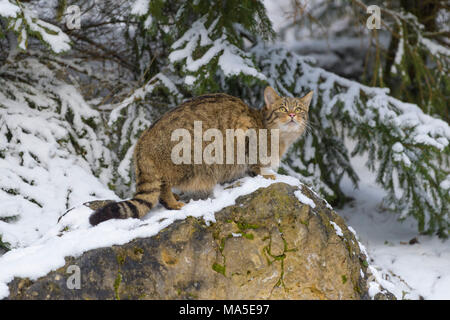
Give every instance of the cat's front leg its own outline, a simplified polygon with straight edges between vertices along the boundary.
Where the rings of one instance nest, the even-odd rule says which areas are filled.
[[[260,166],[258,165],[251,165],[249,168],[248,172],[249,176],[254,177],[261,174]]]
[[[262,168],[258,165],[252,165],[254,166],[250,166],[249,172],[250,176],[255,177],[253,176],[261,175],[265,178],[275,180],[276,178],[273,171],[270,167],[264,167]]]

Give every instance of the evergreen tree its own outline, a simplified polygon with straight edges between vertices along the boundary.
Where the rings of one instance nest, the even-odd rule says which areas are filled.
[[[299,43],[297,48],[305,54],[305,49],[301,48],[306,39],[322,40],[331,47],[329,56],[321,57],[325,65],[336,63],[335,68],[346,76],[350,76],[371,86],[389,87],[391,95],[401,100],[419,105],[424,112],[440,117],[448,122],[450,118],[448,104],[450,86],[448,77],[450,53],[448,2],[437,0],[427,0],[415,1],[407,0],[369,1],[351,0],[343,1],[329,0],[307,1],[295,0],[292,22],[284,26],[281,32],[283,38],[293,38]],[[380,9],[381,22],[380,29],[369,30],[365,25],[369,15],[367,11],[369,5],[377,5]],[[306,50],[311,52],[315,50],[313,42]]]
[[[432,115],[439,114],[445,99],[448,75],[439,68],[433,88],[444,95],[424,98],[434,111],[429,110],[414,98],[419,105],[401,101],[391,96],[386,88],[371,87],[340,76],[316,66],[313,60],[275,42],[271,24],[261,0],[187,0],[136,0],[130,4],[117,1],[97,6],[95,1],[85,0],[81,5],[95,17],[99,14],[105,22],[88,19],[88,31],[66,29],[60,18],[71,1],[61,1],[44,22],[31,14],[29,4],[8,0],[0,0],[1,33],[6,36],[9,49],[2,52],[0,99],[0,107],[2,126],[0,132],[0,160],[10,164],[13,158],[15,166],[10,168],[12,172],[31,163],[48,171],[48,158],[41,158],[20,136],[32,135],[48,144],[51,136],[61,137],[54,144],[56,158],[69,159],[89,170],[122,197],[130,196],[133,190],[133,173],[131,161],[134,144],[141,133],[162,114],[190,97],[209,92],[225,92],[239,97],[256,109],[263,105],[263,89],[270,84],[282,95],[300,97],[310,90],[315,91],[310,113],[310,126],[307,134],[290,149],[279,171],[297,177],[317,191],[331,203],[340,206],[348,200],[339,186],[345,174],[357,185],[358,177],[350,162],[352,155],[368,153],[368,168],[377,172],[377,182],[389,192],[384,203],[401,217],[412,216],[417,219],[419,231],[448,237],[450,223],[449,124]],[[26,116],[23,106],[33,110],[35,117],[56,119],[57,124],[44,134],[19,125],[10,128],[12,114],[22,113],[21,118]],[[1,185],[0,195],[21,195],[27,202],[40,201],[28,192],[34,181],[15,172],[15,178]],[[429,40],[420,29],[423,22],[399,11],[396,15],[404,32],[417,31],[418,41],[426,47]],[[400,75],[412,79],[409,74],[403,74],[410,62],[405,49],[402,59],[393,59],[391,80]],[[70,187],[61,190],[72,203],[83,195],[94,198],[88,191],[79,192],[72,201]],[[64,59],[55,55],[69,50],[69,36],[72,41],[71,55]],[[434,56],[442,58],[443,47],[433,43]],[[348,138],[356,140],[356,147],[349,151],[344,141]],[[115,30],[116,38],[105,36],[107,30]],[[428,61],[416,64],[430,71]],[[111,52],[110,48],[121,48],[120,55]],[[42,54],[42,43],[49,49],[48,54]],[[327,4],[326,0],[316,2],[318,8]],[[419,82],[428,81],[430,75],[425,75]],[[401,94],[395,95],[403,100],[411,101]],[[363,10],[356,4],[350,10]],[[385,85],[377,79],[372,85]],[[37,39],[31,46],[30,36]],[[14,112],[15,101],[21,102]],[[334,3],[330,6],[338,8],[340,3]],[[75,94],[79,89],[84,95]]]

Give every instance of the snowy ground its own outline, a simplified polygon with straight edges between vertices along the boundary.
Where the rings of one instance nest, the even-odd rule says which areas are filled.
[[[366,158],[356,157],[351,160],[355,170],[361,178],[359,189],[355,190],[349,180],[343,181],[342,186],[344,191],[355,199],[352,203],[337,211],[358,234],[361,242],[365,245],[373,264],[381,269],[385,277],[391,277],[391,281],[398,283],[405,292],[404,299],[450,299],[450,241],[441,241],[436,237],[422,236],[418,235],[416,223],[411,219],[401,222],[397,221],[398,215],[383,210],[380,206],[381,200],[385,196],[385,191],[375,183],[375,176],[364,165]],[[409,244],[410,240],[417,238],[418,243]]]

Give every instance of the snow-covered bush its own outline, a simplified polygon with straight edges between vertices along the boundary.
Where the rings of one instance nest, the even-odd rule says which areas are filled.
[[[92,108],[83,98],[76,87],[65,80],[65,68],[71,68],[71,63],[59,59],[55,60],[41,54],[29,52],[27,57],[20,59],[15,63],[5,64],[0,71],[0,200],[2,204],[0,208],[0,244],[3,248],[25,246],[40,238],[57,220],[63,212],[86,201],[106,197],[115,197],[107,187],[112,175],[111,156],[110,151],[105,147],[107,140],[100,113]],[[11,223],[19,220],[21,223]]]
[[[290,12],[294,19],[284,19],[280,24],[279,34],[284,41],[289,43],[292,49],[301,54],[315,56],[320,66],[372,86],[387,87],[391,89],[390,94],[398,99],[416,104],[428,114],[435,114],[448,121],[450,117],[448,105],[448,97],[450,84],[448,75],[450,58],[448,25],[450,21],[448,2],[437,0],[418,1],[378,0],[365,1],[357,0],[326,0],[304,1],[274,1],[271,6],[283,6],[283,11]],[[368,6],[376,5],[380,10],[380,29],[369,29],[366,25],[369,15]]]
[[[25,50],[27,49],[30,35],[44,42],[54,53],[60,53],[68,51],[70,48],[70,39],[59,27],[42,20],[37,16],[36,12],[31,10],[19,1],[9,0],[0,0],[0,16],[6,20],[7,24],[7,30],[14,32],[17,36],[17,48],[10,48],[11,53],[16,51],[16,49]]]
[[[350,151],[352,155],[368,153],[369,159],[367,166],[377,172],[377,180],[388,192],[385,202],[386,206],[399,213],[401,218],[411,215],[417,219],[420,232],[436,232],[447,237],[450,225],[450,190],[447,185],[450,178],[449,172],[450,128],[446,122],[427,115],[416,105],[402,102],[388,95],[389,89],[371,88],[335,75],[320,68],[312,66],[308,60],[281,48],[259,44],[252,49],[257,61],[261,62],[260,67],[268,77],[270,83],[282,93],[287,95],[300,96],[309,90],[314,90],[315,96],[310,112],[311,134],[297,143],[286,160],[290,167],[302,174],[308,176],[320,175],[320,181],[333,190],[335,200],[342,200],[342,193],[339,189],[340,181],[345,173],[356,183],[357,175],[350,166],[349,153],[344,144],[344,140],[347,135],[357,141],[355,149]],[[319,187],[323,194],[330,195],[326,190]]]

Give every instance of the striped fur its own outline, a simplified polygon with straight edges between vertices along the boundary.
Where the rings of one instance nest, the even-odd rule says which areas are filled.
[[[89,218],[91,225],[96,225],[104,221],[111,219],[142,218],[152,208],[156,205],[159,199],[161,190],[159,180],[151,181],[143,180],[143,175],[139,174],[137,177],[136,192],[132,199],[119,202],[111,203],[95,211]]]
[[[219,129],[225,138],[227,129],[257,129],[280,129],[280,157],[297,138],[302,134],[306,127],[308,107],[312,96],[312,92],[300,99],[279,97],[271,87],[267,87],[264,93],[266,106],[259,110],[251,108],[238,98],[225,94],[208,94],[191,99],[165,114],[141,135],[134,150],[134,164],[136,176],[136,191],[132,199],[110,204],[95,211],[90,218],[90,223],[94,225],[110,219],[141,218],[159,202],[169,209],[180,209],[184,204],[176,199],[172,191],[172,187],[189,194],[209,194],[216,184],[228,182],[248,174],[256,175],[261,174],[269,178],[274,178],[273,174],[266,176],[260,165],[234,164],[176,164],[171,161],[171,154],[173,147],[179,142],[170,140],[173,130],[182,128],[187,130],[194,138],[194,121],[202,121],[204,131],[210,128]],[[203,150],[209,142],[203,141]]]

